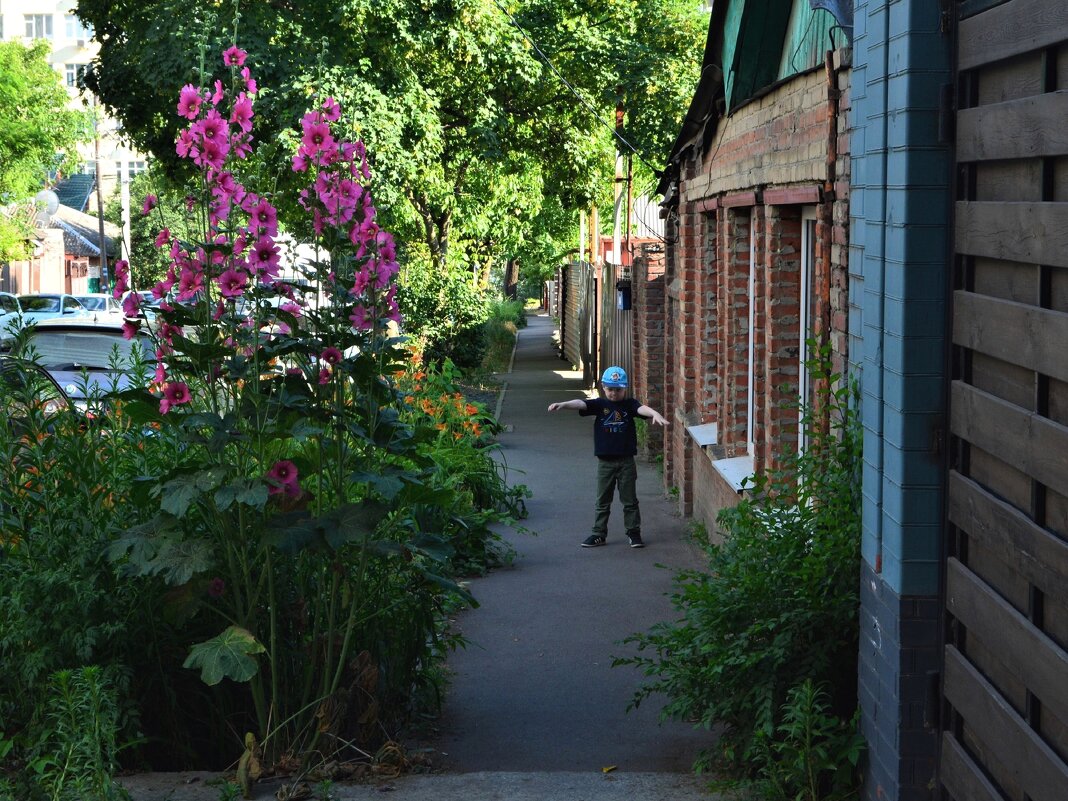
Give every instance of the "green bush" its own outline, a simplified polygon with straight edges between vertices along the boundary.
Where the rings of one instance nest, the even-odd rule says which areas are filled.
[[[840,780],[833,768],[847,770],[856,763],[856,742],[843,736],[856,707],[856,678],[858,643],[861,433],[855,410],[855,387],[822,393],[815,411],[806,409],[807,448],[780,473],[757,477],[747,499],[720,514],[718,521],[725,534],[721,545],[702,535],[697,538],[708,559],[708,571],[683,571],[676,576],[672,601],[682,618],[628,639],[638,645],[639,655],[618,662],[639,665],[652,680],[639,691],[634,704],[656,692],[669,697],[663,714],[707,728],[723,727],[717,754],[704,753],[695,768],[715,769],[748,783],[768,776],[783,777],[783,760],[813,760],[815,753],[823,754],[818,782],[822,792]],[[808,742],[801,757],[789,755],[792,720],[804,697],[797,695],[807,686],[809,712],[814,709],[811,686],[829,688],[827,719],[818,728],[818,742]],[[816,368],[814,372],[834,387],[837,379]],[[794,798],[799,786],[781,797]]]
[[[424,341],[424,356],[428,362],[441,365],[447,358],[463,369],[478,368],[486,351],[485,323],[489,315],[487,296],[471,285],[469,277],[462,275],[451,275],[412,266],[408,268],[398,294],[398,300],[405,319],[405,330]]]

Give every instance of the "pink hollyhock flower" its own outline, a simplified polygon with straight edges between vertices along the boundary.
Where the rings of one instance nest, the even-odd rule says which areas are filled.
[[[275,485],[269,489],[269,494],[278,494],[284,492],[288,495],[300,495],[298,468],[291,460],[280,460],[275,462],[266,474],[266,478]]]
[[[221,80],[216,80],[214,83],[214,91],[210,99],[211,104],[217,107],[224,97],[224,88]]]
[[[340,107],[337,102],[333,97],[329,97],[322,103],[323,115],[327,121],[334,122],[339,119],[341,114]]]
[[[256,94],[257,90],[257,83],[251,76],[250,70],[245,66],[241,71],[241,76],[245,82],[246,86],[246,91],[250,94]]]
[[[148,215],[156,206],[158,202],[158,198],[153,194],[149,194],[145,196],[141,211],[142,216]]]
[[[329,367],[325,368],[322,368],[319,373],[318,382],[319,385],[325,385],[329,383],[331,379],[332,373],[331,369]]]
[[[155,239],[154,244],[157,249],[161,249],[170,243],[170,239],[171,235],[169,229],[165,227],[158,234]]]
[[[230,123],[236,123],[242,131],[249,132],[252,128],[252,121],[254,114],[251,100],[246,93],[242,93],[234,103],[230,118]]]
[[[140,294],[136,292],[130,292],[122,301],[123,312],[126,317],[137,317],[139,312],[142,298]]]
[[[170,290],[173,285],[173,280],[168,281],[161,281],[154,285],[151,291],[154,299],[157,300],[162,300]]]
[[[191,400],[191,394],[187,385],[183,382],[169,382],[164,385],[163,390],[164,397],[160,400],[160,414],[166,414],[175,406],[187,403]]]
[[[220,168],[224,165],[226,155],[229,150],[229,143],[224,140],[206,140],[200,144],[199,152],[195,147],[193,152],[194,158],[194,163],[202,167],[211,167]]]
[[[303,311],[302,307],[297,303],[291,301],[280,304],[279,308],[280,310],[291,314],[296,317],[300,317],[302,315]]]
[[[268,236],[274,236],[278,233],[277,214],[276,209],[267,200],[261,200],[249,213],[257,228],[263,229]]]
[[[218,197],[227,197],[232,198],[238,193],[240,186],[234,178],[233,174],[229,171],[221,171],[214,174],[212,178],[212,194]]]
[[[352,327],[357,330],[365,331],[373,329],[373,316],[364,305],[356,305],[349,317]]]
[[[191,120],[196,119],[200,109],[203,99],[199,89],[191,84],[187,84],[180,91],[179,102],[177,106],[177,111],[178,115]]]
[[[328,124],[324,122],[310,120],[306,117],[302,122],[303,132],[301,144],[302,151],[308,155],[315,155],[324,150],[328,150],[334,147],[335,143]]]
[[[342,360],[343,356],[342,352],[337,347],[329,346],[324,349],[320,355],[321,360],[330,365],[336,365]]]
[[[225,581],[219,577],[215,577],[210,581],[207,589],[207,593],[211,598],[216,599],[222,598],[225,593],[226,585]]]
[[[306,172],[309,166],[309,160],[302,154],[293,155],[292,164],[292,171],[297,172]]]
[[[223,52],[223,61],[225,66],[244,66],[247,53],[236,46],[237,45],[233,45]]]
[[[270,276],[277,274],[279,259],[279,249],[271,236],[261,236],[250,249],[248,257],[249,267],[256,273],[264,273]]]
[[[124,339],[129,340],[133,339],[141,327],[138,321],[124,320],[122,327],[122,334]]]
[[[154,373],[154,381],[158,384],[163,384],[166,379],[165,367],[162,361],[162,359],[165,354],[158,350],[157,351],[157,362]]]
[[[227,121],[213,108],[205,117],[192,125],[190,130],[195,140],[199,140],[202,147],[213,141],[224,153],[229,151],[228,135],[229,131]]]
[[[397,292],[397,287],[394,283],[390,288],[385,297],[387,308],[386,318],[398,324],[403,322],[399,309],[399,305],[396,298]]]
[[[228,269],[217,278],[217,282],[220,289],[220,294],[225,298],[235,298],[243,295],[248,283],[248,278],[246,274],[233,269]]]
[[[129,264],[126,260],[121,259],[116,261],[114,265],[115,279],[115,285],[113,291],[113,297],[117,299],[121,297],[128,287]]]
[[[183,301],[191,299],[199,292],[203,289],[203,274],[187,267],[183,267],[178,284],[178,300]]]
[[[234,155],[240,159],[245,159],[251,154],[252,150],[251,143],[253,137],[243,132],[234,135],[231,139],[231,143]]]

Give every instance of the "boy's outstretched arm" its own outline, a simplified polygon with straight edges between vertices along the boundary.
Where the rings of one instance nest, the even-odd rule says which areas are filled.
[[[552,403],[548,407],[548,412],[555,412],[564,409],[571,409],[581,411],[586,409],[586,404],[585,400],[579,399],[574,399],[563,402]]]
[[[665,426],[669,425],[669,422],[657,411],[647,406],[643,405],[638,408],[637,413],[640,416],[646,418],[650,418],[655,425]]]

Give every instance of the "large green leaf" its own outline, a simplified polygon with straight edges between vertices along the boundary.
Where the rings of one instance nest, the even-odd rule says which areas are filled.
[[[220,485],[226,474],[226,468],[219,466],[214,466],[203,470],[181,474],[163,483],[161,509],[177,517],[184,516],[193,502],[206,492],[215,489]]]
[[[205,642],[194,645],[182,667],[201,670],[201,679],[210,686],[217,685],[224,677],[239,682],[246,682],[258,672],[258,665],[253,655],[264,653],[265,649],[248,630],[237,626],[230,626],[219,635]]]
[[[268,489],[262,480],[244,478],[240,478],[223,485],[215,493],[215,503],[219,509],[224,510],[236,503],[263,510],[268,498]]]
[[[141,576],[160,575],[169,585],[184,585],[194,575],[208,570],[215,563],[209,543],[184,539],[172,518],[160,515],[150,522],[131,528],[118,537],[108,548],[107,554],[110,561],[122,563],[121,571],[126,575]]]

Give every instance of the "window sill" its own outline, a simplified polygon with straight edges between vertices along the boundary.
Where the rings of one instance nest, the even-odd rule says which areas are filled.
[[[743,485],[746,479],[754,475],[754,459],[748,455],[736,457],[710,461],[713,467],[728,484],[740,495],[743,491]]]
[[[698,446],[703,448],[707,446],[718,444],[718,426],[715,422],[697,425],[686,426],[686,431]]]

